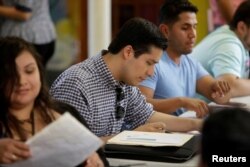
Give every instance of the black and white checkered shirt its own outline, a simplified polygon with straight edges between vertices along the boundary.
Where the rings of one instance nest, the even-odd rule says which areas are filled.
[[[151,104],[147,103],[144,96],[140,92],[138,88],[117,82],[113,77],[102,58],[99,54],[80,63],[72,66],[60,75],[53,84],[50,91],[54,98],[72,105],[77,109],[87,122],[92,132],[99,136],[106,136],[119,133],[124,129],[133,129],[145,123],[153,113],[153,108]],[[116,93],[115,89],[120,86],[124,93],[124,98],[121,102],[121,104],[125,110],[125,116],[120,119],[116,119]]]

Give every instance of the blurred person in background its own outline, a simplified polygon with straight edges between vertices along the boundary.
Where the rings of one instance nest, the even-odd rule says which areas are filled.
[[[41,55],[43,64],[45,67],[49,60],[53,55],[55,48],[56,35],[55,28],[50,16],[49,8],[49,4],[48,0],[2,0],[2,5],[0,5],[0,16],[5,17],[1,27],[0,36],[4,37],[9,36],[14,36],[22,38],[27,41],[34,45],[37,51]]]
[[[214,77],[218,79],[225,80],[230,84],[231,88],[231,97],[246,96],[250,95],[250,88],[249,71],[250,63],[249,59],[250,41],[250,1],[244,1],[237,9],[232,20],[229,25],[225,25],[218,28],[214,31],[209,34],[199,43],[195,47],[192,52],[190,56],[198,60],[209,73]]]
[[[209,0],[211,1],[215,1],[211,3],[217,3],[218,10],[218,14],[219,12],[222,18],[226,23],[230,23],[237,8],[240,4],[241,3],[246,0]]]

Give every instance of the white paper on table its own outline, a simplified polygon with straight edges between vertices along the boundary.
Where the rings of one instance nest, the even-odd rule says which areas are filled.
[[[194,136],[192,134],[176,133],[164,133],[150,132],[130,131],[124,131],[122,132],[110,139],[109,139],[107,143],[110,144],[129,145],[135,145],[150,146],[154,147],[161,146],[179,146],[179,147],[183,145]]]
[[[238,97],[232,98],[231,97],[230,102],[242,103],[247,105],[245,107],[249,109],[250,109],[250,96],[244,96],[242,97]]]
[[[9,167],[73,167],[79,164],[85,160],[91,154],[95,151],[102,145],[102,141],[85,127],[81,123],[68,113],[66,113],[49,125],[26,142],[29,146],[32,154],[32,157],[26,160],[7,165],[2,165]]]
[[[242,108],[247,108],[247,104],[239,102],[231,102],[233,101],[229,102],[225,104],[217,104],[213,102],[212,102],[208,104],[210,106],[208,107],[217,108],[235,108],[235,107],[239,108],[237,107]]]
[[[180,115],[179,116],[179,117],[188,118],[197,118],[196,113],[195,111],[187,111],[185,112]]]

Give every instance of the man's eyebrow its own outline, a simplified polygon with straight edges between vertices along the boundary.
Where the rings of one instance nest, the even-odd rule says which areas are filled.
[[[149,60],[155,64],[159,63],[159,61],[153,60]]]
[[[186,23],[186,22],[181,25],[186,26],[197,26],[198,23],[197,22],[193,24],[189,23]]]

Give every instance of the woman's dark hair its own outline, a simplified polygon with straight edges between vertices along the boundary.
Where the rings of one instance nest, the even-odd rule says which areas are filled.
[[[218,155],[221,157],[229,157],[234,155],[236,157],[246,156],[249,155],[250,151],[250,111],[246,109],[236,108],[227,108],[211,114],[205,121],[203,127],[202,132],[201,153],[202,157],[202,161],[210,167],[216,166],[217,165],[212,163],[212,155]]]
[[[121,29],[115,37],[110,44],[108,48],[108,51],[113,54],[117,54],[123,48],[128,45],[131,45],[135,51],[135,57],[139,57],[141,54],[145,53],[149,53],[150,51],[151,46],[154,46],[162,49],[165,50],[167,46],[167,40],[160,31],[156,25],[149,21],[142,18],[140,18],[136,17],[129,20],[123,25]]]
[[[237,28],[237,24],[241,21],[243,21],[249,28],[250,24],[250,1],[245,1],[240,4],[240,5],[237,9],[235,13],[231,22],[230,23],[230,28],[231,30],[235,30]]]
[[[162,6],[160,10],[160,23],[165,23],[171,25],[175,23],[175,22],[179,20],[179,14],[181,14],[183,12],[191,12],[196,13],[198,12],[198,8],[191,3],[187,0],[165,0],[165,2]]]
[[[13,90],[15,85],[19,80],[19,75],[17,70],[15,61],[18,56],[24,51],[28,52],[32,55],[35,60],[37,64],[40,76],[41,86],[40,92],[35,100],[34,108],[38,108],[37,109],[42,112],[40,113],[45,123],[49,124],[54,118],[52,113],[48,109],[52,108],[52,101],[51,101],[45,77],[44,68],[41,62],[39,54],[35,50],[31,44],[20,38],[16,37],[7,37],[3,38],[0,38],[0,50],[1,54],[0,59],[0,68],[1,66],[0,75],[0,104],[1,108],[0,117],[0,122],[3,127],[0,128],[5,130],[6,136],[12,137],[13,135],[10,129],[10,124],[12,126],[19,136],[21,140],[26,140],[26,136],[24,132],[18,123],[17,124],[18,120],[14,116],[9,113],[10,99],[11,93]]]

